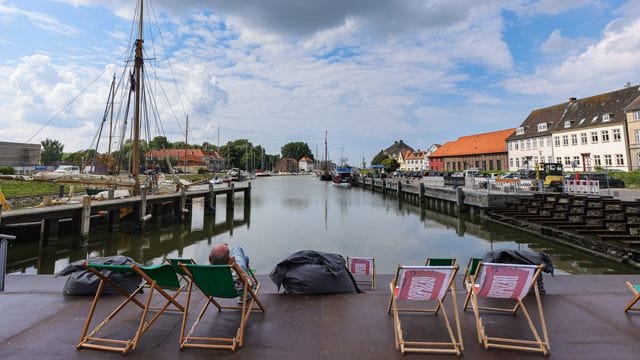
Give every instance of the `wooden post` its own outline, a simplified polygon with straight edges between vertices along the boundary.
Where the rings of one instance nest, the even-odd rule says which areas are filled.
[[[208,208],[207,210],[213,212],[215,215],[215,206],[216,204],[214,184],[209,183],[209,187]]]
[[[420,182],[419,187],[419,193],[418,198],[419,204],[421,209],[423,209],[425,204],[424,196],[425,192],[425,188],[424,183]]]
[[[228,183],[230,184],[230,188],[227,193],[226,203],[227,209],[227,210],[234,207],[234,203],[235,199],[234,198],[235,192],[234,187],[235,189],[235,185],[232,183]]]
[[[120,210],[118,209],[113,209],[108,211],[108,225],[109,231],[116,231],[119,227],[120,214]],[[110,200],[114,199],[114,189],[109,189],[108,192],[108,199]]]
[[[57,241],[59,232],[59,224],[58,219],[46,219],[42,221],[41,230],[41,246],[55,245]]]
[[[80,233],[80,238],[87,238],[89,234],[90,230],[90,226],[91,204],[91,197],[88,195],[83,195],[83,205],[81,218]]]
[[[140,201],[138,209],[138,225],[141,227],[145,226],[144,225],[144,219],[146,215],[146,189],[145,185],[140,185],[139,190],[140,197]]]
[[[59,185],[59,187],[58,198],[60,199],[64,197],[64,185]]]
[[[398,181],[397,184],[397,199],[398,203],[401,203],[402,201],[402,186],[401,181]]]

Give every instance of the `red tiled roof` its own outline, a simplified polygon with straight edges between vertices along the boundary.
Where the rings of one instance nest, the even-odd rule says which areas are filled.
[[[185,158],[185,151],[186,153],[186,158],[188,163],[195,162],[202,162],[206,156],[211,156],[216,157],[216,153],[209,155],[205,154],[204,150],[198,149],[160,149],[158,150],[151,150],[146,153],[146,157],[153,158],[176,158],[179,162],[184,162]]]
[[[309,157],[305,156],[301,158],[300,161],[303,161],[308,163],[312,163],[314,161]]]
[[[492,132],[459,137],[456,141],[447,142],[431,154],[430,157],[439,157],[452,156],[469,155],[486,154],[507,152],[506,139],[516,130],[513,128]]]

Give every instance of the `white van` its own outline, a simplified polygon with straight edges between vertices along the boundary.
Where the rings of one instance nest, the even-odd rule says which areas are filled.
[[[80,174],[80,170],[78,166],[70,165],[60,165],[54,172],[58,173],[73,174]]]

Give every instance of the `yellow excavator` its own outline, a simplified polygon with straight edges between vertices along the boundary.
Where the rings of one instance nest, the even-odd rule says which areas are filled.
[[[544,190],[549,191],[561,192],[563,188],[564,179],[563,170],[563,165],[560,163],[542,163],[536,165],[536,179],[539,184],[541,179]]]
[[[11,209],[10,204],[6,199],[4,195],[0,189],[0,206],[2,209],[3,210],[9,210]]]

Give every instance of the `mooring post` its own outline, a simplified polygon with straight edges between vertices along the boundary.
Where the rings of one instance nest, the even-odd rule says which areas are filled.
[[[215,192],[214,185],[210,183],[209,183],[208,187],[209,187],[208,207],[208,210],[214,213],[215,215],[215,204],[216,206],[215,197]]]
[[[232,183],[230,183],[230,187],[228,191],[227,190],[227,195],[226,202],[227,210],[234,207],[234,199],[235,189],[234,191],[235,185]]]
[[[425,192],[425,188],[424,183],[420,182],[419,185],[419,199],[418,199],[421,210],[422,209],[424,208],[425,202],[424,198]]]
[[[464,192],[462,187],[457,187],[456,190],[456,198],[455,209],[456,213],[459,213],[464,210]]]
[[[153,217],[151,214],[147,214],[147,200],[146,185],[140,185],[140,203],[138,211],[138,223],[141,229],[144,229],[145,223],[149,221]]]
[[[119,227],[120,213],[120,209],[112,209],[108,211],[108,225],[109,231],[113,231],[118,229]],[[113,189],[109,189],[108,192],[108,197],[109,201],[114,199],[115,190]]]
[[[397,197],[398,203],[401,203],[402,199],[402,186],[401,181],[398,181],[397,184]]]
[[[17,237],[10,235],[0,234],[0,292],[4,292],[5,283],[5,279],[7,260],[8,244],[8,240],[15,240]],[[1,207],[0,210],[1,213]]]
[[[386,180],[384,179],[382,179],[382,190],[383,196],[386,195]]]
[[[188,214],[189,210],[187,206],[187,202],[186,187],[182,186],[184,187],[181,187],[180,201],[181,215],[181,219],[184,219],[183,215]]]
[[[60,199],[64,197],[64,185],[59,185],[58,199],[59,197]]]
[[[80,238],[87,238],[89,234],[90,230],[90,226],[91,204],[91,197],[88,195],[83,195],[83,205],[81,217],[80,234]]]

